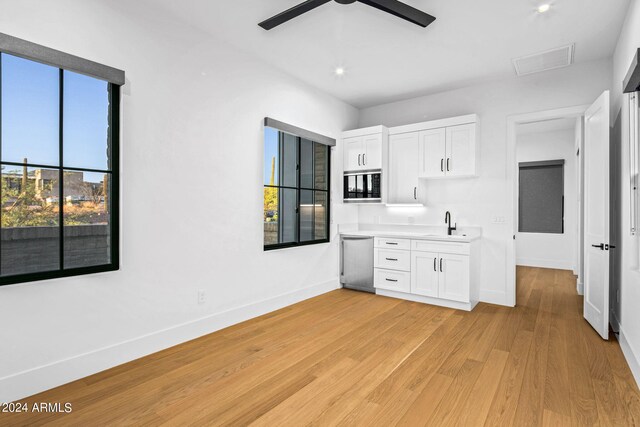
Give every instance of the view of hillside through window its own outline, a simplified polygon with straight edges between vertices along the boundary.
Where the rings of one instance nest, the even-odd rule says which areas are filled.
[[[0,57],[1,87],[0,119],[2,131],[0,135],[0,172],[1,178],[0,197],[1,249],[0,276],[9,276],[107,264],[110,262],[110,210],[111,181],[110,118],[110,103],[109,84],[104,81],[2,53]]]

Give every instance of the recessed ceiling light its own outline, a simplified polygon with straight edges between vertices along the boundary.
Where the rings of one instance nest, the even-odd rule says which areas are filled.
[[[551,6],[550,4],[542,4],[537,8],[537,12],[539,13],[543,13],[548,12]]]
[[[338,76],[343,76],[345,73],[345,69],[342,67],[337,67],[334,72]]]

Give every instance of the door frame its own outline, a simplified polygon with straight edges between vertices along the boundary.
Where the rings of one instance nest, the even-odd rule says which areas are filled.
[[[509,224],[511,224],[510,233],[507,237],[509,241],[507,246],[506,275],[506,295],[505,297],[507,305],[514,307],[516,304],[516,245],[514,236],[517,235],[518,225],[518,169],[516,143],[517,141],[517,125],[556,119],[576,117],[576,119],[583,116],[591,104],[587,104],[577,106],[560,108],[515,115],[511,115],[507,117],[507,132],[506,169],[507,189],[509,196],[509,202],[511,207]]]

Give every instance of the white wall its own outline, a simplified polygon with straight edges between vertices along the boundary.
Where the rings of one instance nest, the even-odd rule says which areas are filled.
[[[480,114],[479,178],[454,180],[421,180],[420,196],[426,203],[426,208],[388,208],[376,206],[363,206],[358,209],[361,222],[372,222],[378,216],[381,221],[408,222],[411,217],[416,223],[443,224],[445,211],[450,210],[460,225],[477,225],[483,227],[482,255],[481,300],[507,305],[507,251],[512,239],[512,208],[509,201],[512,188],[507,188],[507,116],[592,103],[603,91],[610,88],[611,78],[611,61],[603,60],[520,78],[507,79],[360,110],[360,127],[380,124],[394,126],[473,113]],[[507,219],[504,223],[494,223],[495,217]]]
[[[530,132],[517,135],[516,146],[516,152],[517,162],[523,162],[565,159],[564,172],[564,189],[565,205],[564,234],[536,233],[517,233],[516,244],[517,265],[573,270],[575,266],[575,255],[577,251],[577,191],[576,168],[577,158],[574,149],[575,140],[574,129],[542,132]]]
[[[638,236],[631,236],[629,229],[630,220],[629,211],[630,190],[629,171],[629,139],[628,132],[629,126],[627,97],[622,94],[622,83],[640,44],[640,1],[632,0],[613,58],[613,72],[612,113],[614,119],[611,123],[617,123],[614,134],[615,138],[614,143],[620,144],[621,185],[620,190],[620,218],[621,240],[618,245],[620,284],[620,302],[612,301],[614,316],[620,323],[620,341],[628,361],[638,382],[640,383],[640,309],[640,245]]]
[[[337,287],[338,283],[338,245],[335,239],[336,227],[332,227],[333,243],[263,253],[262,226],[262,119],[267,116],[334,137],[357,124],[357,110],[241,53],[200,32],[124,0],[61,0],[54,2],[32,0],[0,1],[0,31],[125,70],[128,76],[122,99],[122,268],[120,272],[11,286],[0,287],[0,384],[0,402],[15,399],[40,391]],[[333,213],[334,221],[355,222],[356,210],[349,216],[348,207],[336,206]],[[205,289],[208,302],[197,306],[197,289]],[[335,175],[333,190],[339,189],[340,180]]]

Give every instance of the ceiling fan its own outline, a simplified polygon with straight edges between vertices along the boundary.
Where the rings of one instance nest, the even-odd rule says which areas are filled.
[[[368,5],[406,20],[422,27],[426,27],[436,19],[435,17],[397,0],[334,0],[338,3],[343,4],[351,4],[357,1],[364,4]],[[262,29],[269,30],[290,20],[329,2],[333,0],[308,0],[289,9],[258,24]]]

